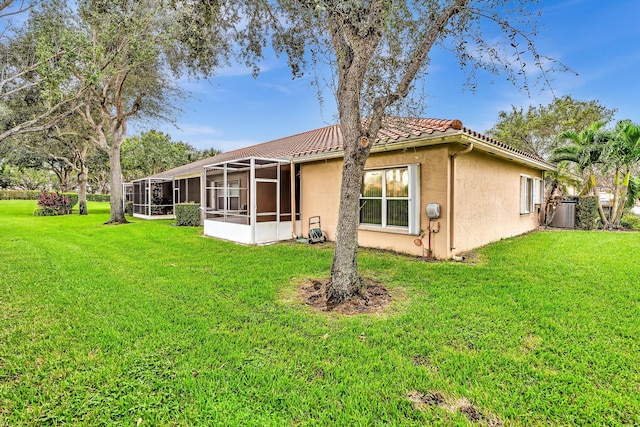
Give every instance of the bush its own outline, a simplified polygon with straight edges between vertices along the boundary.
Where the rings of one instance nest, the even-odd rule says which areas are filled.
[[[37,201],[40,208],[35,210],[34,215],[39,216],[65,215],[71,213],[71,204],[68,197],[59,193],[47,193],[46,191],[42,191],[38,197]]]
[[[69,210],[73,209],[77,204],[79,199],[79,197],[77,193],[66,192],[64,193],[60,193],[64,196],[66,196],[69,202]]]
[[[597,228],[599,217],[596,196],[583,196],[578,198],[576,206],[576,228],[586,230],[592,230]]]
[[[54,216],[61,215],[56,211],[50,208],[36,208],[33,213],[34,216]]]
[[[200,206],[195,203],[183,203],[175,205],[176,225],[181,226],[200,226]]]
[[[622,218],[621,221],[620,225],[624,228],[638,230],[640,230],[640,216],[625,211],[625,213]]]
[[[126,202],[125,203],[125,214],[132,216],[133,214],[133,203],[132,201],[128,201]]]

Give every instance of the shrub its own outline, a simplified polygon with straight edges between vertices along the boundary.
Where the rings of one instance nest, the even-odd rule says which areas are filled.
[[[200,206],[195,203],[183,203],[175,205],[176,225],[181,226],[200,226]]]
[[[625,213],[622,218],[621,221],[621,226],[628,229],[640,230],[640,216],[625,211]]]
[[[132,201],[128,201],[126,202],[125,203],[125,214],[132,216],[133,214],[133,203]]]
[[[60,214],[56,211],[50,208],[36,208],[33,213],[34,216],[55,216]]]
[[[597,200],[595,196],[583,196],[578,198],[576,206],[576,228],[587,230],[592,230],[597,228],[599,217],[597,205]]]
[[[64,193],[60,193],[64,196],[66,196],[69,202],[69,210],[70,210],[77,205],[79,198],[77,193],[66,192]]]
[[[37,201],[40,208],[35,211],[34,215],[40,216],[63,215],[71,213],[71,205],[68,197],[59,193],[47,193],[46,191],[42,191],[38,197]]]

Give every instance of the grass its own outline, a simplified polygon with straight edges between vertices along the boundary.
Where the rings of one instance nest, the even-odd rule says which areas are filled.
[[[392,254],[363,250],[359,259],[363,273],[384,282],[396,298],[387,314],[346,317],[313,311],[293,298],[301,278],[329,276],[332,247],[294,244],[248,247],[201,237],[200,228],[169,227],[170,221],[139,221],[123,226],[102,226],[108,217],[108,204],[89,203],[90,216],[33,217],[34,201],[0,201],[0,426],[61,425],[275,425],[476,425],[460,412],[433,405],[418,411],[406,396],[410,393],[439,393],[451,400],[466,398],[487,417],[496,417],[505,425],[640,425],[640,262],[640,233],[540,232],[492,244],[480,250],[476,264],[428,263]]]

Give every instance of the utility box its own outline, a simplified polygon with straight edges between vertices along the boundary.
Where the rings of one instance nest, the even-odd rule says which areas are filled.
[[[426,213],[428,218],[431,219],[436,219],[440,217],[440,205],[437,203],[428,203],[426,207]]]
[[[576,199],[563,199],[560,203],[556,208],[556,212],[550,226],[560,228],[572,229],[575,228],[576,218],[576,206],[577,202]]]

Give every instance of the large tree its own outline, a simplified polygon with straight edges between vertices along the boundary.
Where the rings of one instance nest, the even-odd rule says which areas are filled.
[[[261,29],[265,19],[255,19],[256,24],[242,24],[248,15],[241,12],[252,2],[182,0],[79,0],[73,8],[62,4],[51,7],[44,7],[29,20],[35,23],[43,22],[35,31],[37,74],[45,98],[54,101],[73,99],[66,110],[81,117],[90,132],[82,136],[109,155],[111,202],[110,223],[126,223],[122,206],[122,192],[121,147],[131,120],[172,120],[177,112],[176,104],[183,95],[176,83],[176,74],[185,70],[210,73],[228,61],[234,41],[244,40],[239,54],[249,65],[255,64],[261,53],[262,45],[250,42],[256,37],[250,29],[256,26]],[[199,25],[205,19],[208,25]]]
[[[358,270],[357,252],[358,248],[359,197],[365,163],[387,115],[399,111],[405,106],[417,79],[424,76],[430,61],[429,55],[434,47],[443,46],[454,53],[462,66],[473,75],[480,67],[501,75],[528,91],[529,83],[525,71],[527,64],[542,71],[540,75],[545,84],[549,64],[558,65],[536,52],[532,38],[536,34],[535,13],[529,10],[529,1],[488,0],[484,1],[462,0],[395,1],[389,0],[320,0],[306,1],[280,0],[280,15],[287,19],[276,35],[276,46],[287,50],[296,71],[304,64],[302,52],[308,47],[314,61],[327,54],[335,68],[337,105],[344,146],[344,157],[335,250],[328,289],[328,306],[333,306],[359,293],[363,282]]]
[[[173,141],[169,135],[155,130],[151,130],[136,136],[126,138],[122,147],[122,163],[123,173],[126,180],[132,180],[151,175],[208,157],[220,154],[219,150],[211,149],[200,151],[189,144],[179,141]]]
[[[92,142],[90,137],[91,133],[86,124],[77,116],[71,116],[63,120],[61,124],[57,125],[49,130],[46,134],[48,142],[35,149],[45,150],[50,158],[72,171],[76,172],[77,180],[79,215],[88,215],[87,202],[87,190],[89,175],[90,160],[92,155],[94,155],[97,148]]]
[[[564,141],[556,137],[561,133],[568,131],[579,132],[587,128],[594,122],[610,122],[617,110],[607,108],[595,100],[585,101],[575,99],[569,95],[554,99],[549,105],[530,105],[526,110],[522,107],[511,106],[511,111],[500,111],[496,124],[490,129],[485,132],[498,140],[514,147],[528,151],[547,159],[552,151]]]

